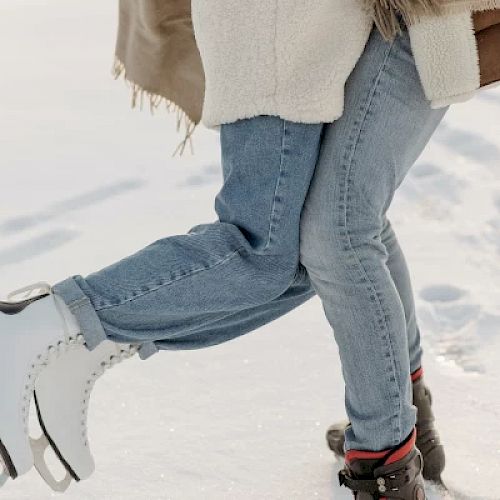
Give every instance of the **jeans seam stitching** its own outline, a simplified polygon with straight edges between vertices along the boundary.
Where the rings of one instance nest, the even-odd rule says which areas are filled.
[[[392,42],[386,54],[383,62],[376,77],[372,91],[366,103],[366,108],[359,124],[359,131],[357,131],[357,136],[352,137],[353,143],[351,147],[351,154],[347,164],[345,164],[346,171],[345,180],[344,206],[345,226],[345,234],[349,249],[356,258],[366,280],[370,283],[378,300],[377,317],[381,312],[384,323],[384,328],[387,333],[388,329],[388,324],[385,310],[376,288],[375,283],[371,280],[365,267],[361,259],[352,244],[352,237],[349,230],[348,217],[348,208],[349,182],[355,155],[357,147],[360,142],[363,131],[363,127],[368,116],[376,94],[377,87],[380,83],[383,72],[387,66],[387,62],[392,52],[394,46],[394,42]],[[402,392],[397,379],[393,345],[389,336],[386,334],[381,338],[386,341],[388,345],[391,358],[391,363],[390,363],[394,378],[400,392]],[[401,440],[401,403],[399,400],[398,432],[399,430],[398,445]],[[368,292],[371,294],[370,288],[367,287]]]
[[[80,309],[90,304],[90,300],[87,297],[83,297],[76,300],[67,305],[70,310],[75,309]]]
[[[277,199],[279,191],[281,186],[282,178],[284,171],[285,142],[286,134],[286,121],[283,119],[282,136],[280,156],[280,163],[278,176],[273,197],[273,202],[271,210],[269,225],[268,239],[266,244],[262,251],[268,250],[270,246],[272,237],[278,218],[276,214],[277,208]]]
[[[201,273],[215,268],[221,265],[230,260],[245,248],[241,246],[234,251],[218,261],[211,265],[196,269],[186,274],[179,276],[164,283],[156,287],[152,288],[141,294],[138,294],[130,298],[125,299],[115,304],[110,304],[103,307],[96,307],[94,311],[101,311],[124,305],[126,303],[136,300],[161,289],[174,283]]]

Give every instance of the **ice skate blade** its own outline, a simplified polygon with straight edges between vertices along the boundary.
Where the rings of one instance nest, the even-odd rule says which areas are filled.
[[[5,484],[9,478],[10,480],[10,474],[9,474],[6,466],[3,462],[3,461],[0,456],[0,471],[1,469],[0,478],[0,488],[5,485]]]
[[[2,488],[10,477],[6,472],[2,472],[2,474],[0,474],[0,488]]]
[[[0,476],[0,487],[5,484],[6,480],[10,478],[14,479],[17,478],[17,472],[13,464],[9,454],[6,449],[1,440],[0,441],[0,464],[2,467],[3,472]],[[4,476],[8,476],[5,479]]]
[[[65,492],[69,487],[73,479],[70,473],[66,470],[66,474],[64,478],[58,481],[51,473],[45,461],[45,453],[48,448],[51,448],[51,444],[45,435],[43,435],[38,439],[34,439],[30,437],[30,443],[34,458],[34,464],[36,469],[42,478],[53,491],[61,493]]]

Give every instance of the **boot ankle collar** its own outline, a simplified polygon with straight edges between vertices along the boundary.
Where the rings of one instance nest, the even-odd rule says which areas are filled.
[[[345,458],[347,465],[355,460],[385,460],[382,462],[386,465],[390,464],[399,460],[408,454],[412,450],[415,445],[416,439],[416,431],[415,428],[407,439],[395,449],[377,452],[357,450],[351,450],[347,451]]]

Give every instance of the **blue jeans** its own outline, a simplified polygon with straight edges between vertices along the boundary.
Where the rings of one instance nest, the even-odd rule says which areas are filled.
[[[145,358],[161,349],[195,349],[223,343],[249,332],[294,309],[318,292],[340,345],[346,382],[347,410],[353,426],[347,437],[347,448],[378,450],[399,444],[410,432],[416,420],[409,391],[409,374],[421,366],[420,341],[408,271],[401,251],[385,215],[397,185],[423,148],[443,114],[431,110],[422,93],[406,34],[390,45],[375,32],[346,87],[346,108],[343,118],[332,124],[299,124],[266,115],[221,126],[221,142],[224,185],[216,200],[217,222],[194,227],[189,234],[164,238],[128,258],[85,278],[75,275],[53,287],[73,312],[91,349],[107,338],[117,342],[141,344],[141,357]]]
[[[346,408],[351,424],[346,433],[346,448],[376,451],[396,446],[409,436],[415,424],[410,373],[419,368],[421,361],[420,341],[410,280],[404,258],[386,214],[397,188],[422,151],[445,114],[445,110],[432,110],[424,96],[406,32],[392,43],[384,43],[376,32],[371,38],[361,61],[356,68],[347,87],[345,106],[346,111],[341,119],[326,128],[318,164],[301,219],[301,259],[319,296],[338,343],[346,387]]]
[[[304,269],[299,266],[300,242],[299,233],[301,212],[318,159],[324,124],[297,124],[271,116],[262,116],[222,126],[220,134],[224,183],[215,203],[218,221],[193,228],[188,234],[161,239],[136,254],[85,278],[77,276],[56,285],[53,290],[67,303],[79,322],[89,348],[93,348],[106,338],[123,343],[139,343],[141,356],[145,358],[159,349],[193,349],[224,342],[260,325],[297,306],[313,294]]]

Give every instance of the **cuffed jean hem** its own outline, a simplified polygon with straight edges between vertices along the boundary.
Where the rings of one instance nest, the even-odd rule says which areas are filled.
[[[141,345],[138,352],[139,352],[139,356],[141,360],[145,360],[147,359],[158,352],[159,352],[159,349],[154,342],[148,342]]]
[[[97,314],[89,298],[87,297],[73,278],[69,278],[53,286],[53,292],[63,300],[75,318],[79,326],[87,347],[89,350],[93,350],[103,341],[107,339],[107,335]],[[154,342],[148,342],[140,345],[139,354],[140,358],[144,360],[159,351]]]

